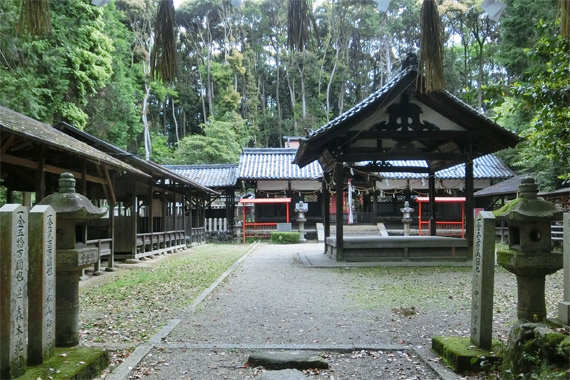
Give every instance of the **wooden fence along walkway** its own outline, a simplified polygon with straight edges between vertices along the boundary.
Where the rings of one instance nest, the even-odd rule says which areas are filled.
[[[227,232],[228,230],[228,219],[226,218],[206,218],[205,220],[205,224],[206,232]]]

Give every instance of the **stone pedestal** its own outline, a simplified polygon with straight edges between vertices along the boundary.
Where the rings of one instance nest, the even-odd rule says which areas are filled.
[[[399,210],[403,213],[403,218],[402,220],[404,228],[404,236],[410,236],[410,229],[412,220],[411,217],[411,213],[413,213],[414,209],[410,207],[409,206],[409,202],[405,200],[404,207]]]
[[[56,270],[56,287],[57,301],[56,310],[56,342],[58,347],[71,347],[79,344],[78,322],[79,318],[79,291],[78,284],[84,268],[91,265],[98,259],[98,252],[97,248],[80,248],[82,249],[57,250]]]

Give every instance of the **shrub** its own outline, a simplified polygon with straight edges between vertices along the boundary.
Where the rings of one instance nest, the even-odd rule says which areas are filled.
[[[271,239],[272,243],[277,244],[291,244],[298,243],[300,240],[300,233],[298,232],[272,232],[271,235]]]

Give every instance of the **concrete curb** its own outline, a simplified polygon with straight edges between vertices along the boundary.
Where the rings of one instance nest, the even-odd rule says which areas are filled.
[[[140,345],[116,368],[105,378],[108,380],[120,380],[127,379],[130,373],[140,362],[155,346],[160,344],[167,335],[181,322],[183,314],[193,311],[206,297],[212,293],[214,289],[248,257],[257,247],[260,243],[256,242],[248,251],[227,270],[211,285],[206,289],[187,307],[179,314],[177,318],[171,319],[166,325],[162,327],[160,331],[150,338],[148,342]]]

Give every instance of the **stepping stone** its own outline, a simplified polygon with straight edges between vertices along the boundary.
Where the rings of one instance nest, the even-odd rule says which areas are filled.
[[[271,371],[265,372],[261,375],[255,378],[258,380],[304,380],[309,379],[301,371],[293,369],[284,369],[286,370]]]
[[[296,369],[300,370],[313,368],[324,369],[328,369],[329,367],[328,363],[321,357],[313,352],[301,351],[288,351],[278,352],[270,351],[251,354],[249,357],[248,362],[251,366],[261,366],[267,369],[279,370],[284,369]]]

